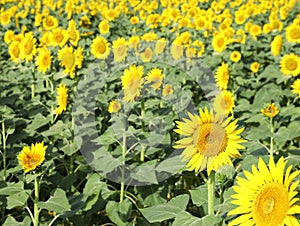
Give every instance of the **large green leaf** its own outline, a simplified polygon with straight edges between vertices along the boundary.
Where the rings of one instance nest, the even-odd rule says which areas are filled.
[[[7,197],[7,209],[11,209],[15,207],[24,206],[26,205],[26,202],[29,197],[29,190],[23,190],[23,191],[16,193]]]
[[[219,216],[212,215],[208,215],[202,218],[200,218],[193,216],[189,213],[188,212],[182,211],[176,217],[174,222],[172,226],[203,226],[212,225],[216,225],[221,222],[222,218]]]
[[[131,214],[132,208],[132,203],[127,199],[125,199],[121,202],[111,201],[108,202],[106,206],[106,210],[108,214],[108,216],[112,221],[118,225],[122,226],[125,225]]]

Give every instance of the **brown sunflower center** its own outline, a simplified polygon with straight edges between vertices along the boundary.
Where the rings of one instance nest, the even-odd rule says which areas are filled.
[[[286,216],[289,208],[289,194],[287,189],[284,185],[277,183],[271,183],[263,186],[258,193],[255,199],[254,199],[252,211],[253,215],[253,219],[256,225],[272,225],[276,226],[281,224]]]
[[[42,63],[45,67],[46,66],[50,65],[51,61],[49,56],[47,55],[45,55],[42,59]]]
[[[101,43],[100,41],[96,47],[97,51],[97,52],[101,54],[105,53],[106,49],[106,47],[105,43],[101,41]]]
[[[30,165],[28,166],[32,166],[36,165],[38,161],[35,157],[31,157],[29,160],[28,164]]]
[[[286,68],[291,71],[294,71],[297,67],[297,61],[291,58],[292,59],[288,59],[286,62]]]
[[[54,24],[53,20],[52,19],[48,19],[46,20],[46,24],[48,27],[52,27]]]
[[[223,47],[224,43],[224,39],[223,38],[219,38],[217,41],[217,46],[219,47]]]
[[[56,43],[61,43],[64,37],[62,33],[57,33],[56,35],[55,33],[54,39]]]
[[[217,156],[217,155],[225,150],[227,146],[227,142],[228,140],[225,129],[221,125],[208,123],[210,124],[204,124],[200,126],[197,147],[198,151],[202,154],[207,157],[212,157]]]

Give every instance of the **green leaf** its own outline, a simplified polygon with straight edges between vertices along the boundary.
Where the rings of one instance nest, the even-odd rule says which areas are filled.
[[[175,174],[181,171],[185,166],[186,165],[179,156],[173,156],[175,157],[168,158],[158,164],[156,168],[156,171],[161,172],[165,172],[173,174]]]
[[[12,195],[16,193],[22,192],[24,189],[24,183],[21,181],[17,183],[7,183],[7,186],[0,189],[0,195]]]
[[[51,119],[51,117],[47,117],[47,118],[40,113],[39,113],[35,115],[32,121],[32,123],[27,126],[27,130],[30,131],[34,131],[49,123]]]
[[[168,203],[164,204],[162,204],[146,208],[140,210],[143,215],[150,223],[159,222],[170,219],[175,218],[177,215],[179,213],[185,209],[188,203],[189,199],[189,195],[185,194],[186,195],[181,195],[174,198]]]
[[[8,216],[2,226],[26,226],[31,225],[31,218],[28,216],[24,217],[23,221],[22,222],[16,221],[14,217],[10,216]]]
[[[183,211],[176,216],[175,221],[174,221],[172,226],[202,226],[202,219],[192,216],[190,213]]]
[[[59,188],[57,188],[52,196],[45,202],[39,202],[38,205],[41,208],[46,209],[50,211],[54,211],[54,212],[59,214],[68,211],[70,211],[70,205],[66,196],[65,191]]]
[[[11,209],[15,207],[25,206],[26,204],[26,202],[29,197],[29,191],[27,190],[23,190],[23,191],[16,193],[7,197],[7,209]]]
[[[72,144],[68,144],[61,148],[60,150],[62,150],[66,155],[70,156],[79,150],[78,145],[77,147],[77,143],[70,143]]]
[[[205,203],[207,203],[207,192],[208,194],[207,186],[205,185],[203,186],[201,186],[197,189],[193,190],[189,190],[193,204],[198,205],[196,206],[201,206]]]
[[[116,224],[121,226],[126,225],[126,222],[129,218],[131,214],[132,208],[132,203],[127,199],[125,199],[121,202],[109,201],[106,206],[106,210],[108,214],[108,217]]]
[[[154,161],[150,161],[142,164],[137,167],[135,172],[131,174],[131,177],[136,180],[140,182],[143,182],[147,184],[158,184],[157,177],[156,179],[155,166],[156,160]]]

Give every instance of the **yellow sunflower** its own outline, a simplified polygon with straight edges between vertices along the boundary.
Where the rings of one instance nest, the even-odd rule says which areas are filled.
[[[101,59],[106,59],[108,56],[110,52],[110,43],[103,37],[96,37],[93,41],[91,47],[91,52],[96,58]]]
[[[148,33],[146,33],[140,38],[144,41],[149,42],[157,40],[158,37],[156,33],[150,32]]]
[[[75,77],[74,72],[76,67],[79,68],[81,68],[83,59],[82,50],[82,49],[80,46],[77,50],[73,50],[73,48],[71,47],[65,46],[64,48],[58,51],[58,58],[61,62],[61,64],[64,68],[65,69],[64,72],[65,74],[69,74],[71,78],[73,78]]]
[[[172,95],[174,92],[173,86],[169,84],[167,84],[163,87],[162,94],[164,96]]]
[[[286,29],[286,38],[288,42],[293,42],[300,43],[300,25],[294,24],[289,25]]]
[[[58,114],[62,114],[63,111],[67,111],[66,110],[68,99],[68,91],[65,85],[62,84],[61,83],[57,89],[57,102],[58,106],[55,111],[57,115]]]
[[[80,38],[80,34],[76,27],[76,22],[75,24],[74,20],[70,20],[69,22],[67,31],[70,43],[74,46],[77,46],[78,42]]]
[[[131,36],[128,40],[128,47],[136,50],[139,46],[140,44],[140,37],[135,35],[133,36]]]
[[[227,89],[228,82],[230,77],[228,65],[224,62],[222,62],[222,65],[218,67],[216,73],[215,77],[217,86],[222,90]]]
[[[11,42],[8,48],[8,51],[10,55],[10,59],[14,61],[16,63],[18,63],[20,60],[20,48],[19,46],[20,42],[16,41],[12,41],[14,42]]]
[[[42,143],[31,144],[31,150],[29,146],[24,146],[21,152],[17,157],[19,161],[20,166],[21,165],[25,172],[28,172],[33,170],[40,166],[45,159],[45,157],[47,146],[44,146],[44,142],[40,142]]]
[[[119,112],[122,106],[120,101],[118,101],[112,100],[114,101],[110,101],[108,109],[109,114],[110,113],[115,113]]]
[[[113,47],[112,45],[114,56],[114,61],[116,62],[120,62],[124,61],[127,55],[128,48],[127,47],[125,39],[122,37],[123,38],[118,38],[118,39],[113,41]]]
[[[291,86],[292,90],[293,88],[292,93],[297,94],[298,94],[298,97],[300,97],[300,79],[296,79],[298,80],[295,80]]]
[[[36,40],[34,37],[33,32],[29,32],[27,33],[26,33],[23,39],[20,43],[19,47],[20,49],[20,56],[18,56],[22,59],[25,59],[27,62],[33,60],[33,58],[36,52],[37,52],[36,45]]]
[[[4,37],[4,41],[6,44],[10,44],[14,39],[14,37],[15,35],[13,30],[8,30],[7,32],[6,30]]]
[[[144,79],[142,78],[143,74],[143,67],[141,66],[131,65],[130,67],[125,69],[124,72],[123,76],[121,78],[122,84],[122,88],[124,91],[124,100],[128,102],[133,102],[135,98],[136,97],[140,96],[140,91],[142,87]]]
[[[110,26],[108,21],[107,20],[103,20],[99,23],[98,27],[100,31],[100,34],[104,34],[103,35],[107,34],[110,30]]]
[[[224,89],[221,93],[217,94],[214,100],[213,106],[215,111],[220,114],[223,114],[228,115],[232,110],[235,106],[234,102],[234,98],[233,94],[229,91],[225,90]]]
[[[230,56],[230,58],[232,62],[236,62],[240,61],[241,57],[241,56],[240,52],[236,51],[233,51]]]
[[[279,35],[275,36],[275,37],[271,43],[271,52],[273,56],[278,56],[280,53],[283,41],[282,37]]]
[[[152,68],[154,69],[150,69],[152,70],[148,72],[146,78],[148,84],[149,82],[154,90],[155,90],[159,89],[162,83],[164,76],[164,74],[163,74],[161,69],[157,68]]]
[[[261,113],[266,116],[270,118],[272,118],[276,116],[279,112],[277,105],[276,107],[274,103],[270,104],[268,104],[268,105],[266,108],[262,109],[261,108]]]
[[[155,51],[154,49],[156,55],[158,55],[162,53],[166,47],[167,43],[167,42],[165,38],[159,38],[161,39],[157,40],[155,47]]]
[[[232,203],[238,206],[235,209],[229,212],[228,215],[234,215],[239,214],[239,216],[228,224],[229,226],[238,225],[245,225],[282,226],[286,225],[291,226],[299,225],[299,222],[294,215],[300,213],[300,206],[295,203],[299,199],[295,197],[298,193],[296,189],[299,183],[299,180],[293,183],[293,180],[299,175],[300,171],[291,172],[293,166],[289,166],[285,172],[285,168],[287,163],[282,156],[276,164],[275,163],[273,157],[270,157],[268,167],[260,157],[258,163],[258,167],[252,165],[252,173],[248,171],[244,171],[245,178],[237,177],[237,185],[233,186],[233,188],[236,193],[232,196],[233,200]]]
[[[280,62],[281,71],[284,75],[288,75],[297,76],[299,73],[300,75],[300,58],[296,55],[292,53],[291,54],[285,55],[282,58]]]
[[[215,35],[212,40],[212,46],[214,50],[215,51],[220,53],[223,52],[226,48],[226,46],[228,42],[227,38],[223,35],[225,34],[220,33],[216,35]]]
[[[46,30],[50,30],[55,29],[58,25],[58,19],[53,16],[50,15],[48,16],[47,17],[43,19],[43,28]]]
[[[39,54],[36,58],[36,64],[38,71],[43,72],[41,73],[46,73],[47,70],[51,67],[51,63],[52,59],[51,52],[46,48],[42,48],[39,50]]]
[[[55,28],[57,29],[53,29],[51,33],[49,35],[49,45],[56,46],[58,46],[63,47],[66,43],[67,42],[69,37],[67,31],[60,28]]]
[[[141,60],[144,62],[150,62],[152,58],[152,56],[153,54],[151,49],[150,48],[146,48],[140,55]]]
[[[250,67],[251,71],[255,73],[257,73],[259,70],[260,64],[257,62],[253,62]]]
[[[203,112],[202,108],[199,110],[200,116],[195,114],[187,113],[190,119],[184,118],[182,122],[177,122],[177,127],[174,131],[177,133],[186,137],[176,142],[175,148],[183,148],[184,150],[181,155],[184,161],[189,160],[187,165],[190,169],[198,172],[207,168],[208,175],[212,170],[217,171],[220,166],[227,165],[232,165],[230,157],[241,157],[238,149],[242,149],[246,148],[239,143],[247,142],[238,135],[245,129],[243,128],[237,129],[238,125],[237,124],[238,120],[231,122],[232,117],[225,119],[225,115],[214,114],[212,110],[210,112],[206,107]]]
[[[177,38],[172,42],[171,47],[171,51],[170,49],[171,55],[172,56],[174,60],[178,60],[183,56],[184,50],[184,46],[181,41],[181,40]]]

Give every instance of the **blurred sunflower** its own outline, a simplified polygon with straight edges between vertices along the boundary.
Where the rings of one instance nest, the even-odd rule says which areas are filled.
[[[110,43],[103,37],[96,37],[93,41],[91,47],[91,52],[96,58],[101,59],[106,59],[108,56],[110,52]]]
[[[195,40],[192,44],[192,46],[195,46],[197,50],[197,57],[201,57],[205,51],[205,46],[203,42],[199,40]]]
[[[19,161],[20,166],[21,165],[25,172],[28,172],[33,170],[40,166],[45,159],[45,157],[47,146],[44,146],[44,142],[40,142],[42,143],[31,144],[31,150],[29,146],[27,146],[23,147],[20,154],[17,157]]]
[[[208,175],[213,170],[217,171],[220,166],[227,165],[233,165],[229,157],[239,157],[241,156],[238,150],[246,148],[239,143],[247,142],[239,135],[245,128],[236,129],[238,120],[231,122],[232,117],[225,119],[225,115],[213,114],[213,110],[209,111],[206,107],[203,112],[202,108],[199,110],[200,116],[195,114],[187,113],[190,119],[184,118],[182,122],[177,121],[177,127],[174,131],[177,133],[186,137],[176,142],[175,148],[185,148],[181,155],[184,161],[189,160],[187,165],[190,169],[198,172],[207,168]]]
[[[251,71],[255,73],[257,73],[259,70],[260,64],[257,62],[253,62],[250,67]]]
[[[70,20],[68,26],[67,31],[70,43],[74,46],[77,46],[78,42],[80,38],[80,34],[76,27],[76,22],[75,24],[74,20]]]
[[[227,38],[223,35],[225,34],[220,33],[214,36],[213,37],[212,42],[212,46],[214,50],[215,51],[220,53],[224,51],[228,42]]]
[[[261,158],[259,158],[258,167],[252,166],[252,173],[248,171],[244,170],[244,174],[246,178],[237,177],[237,185],[233,186],[233,189],[236,193],[232,195],[233,200],[232,203],[238,206],[235,209],[229,212],[228,215],[234,215],[239,214],[239,216],[228,224],[229,226],[238,225],[278,225],[282,226],[285,225],[289,226],[300,225],[297,219],[294,215],[300,213],[300,206],[294,203],[299,199],[295,197],[298,193],[296,190],[300,181],[292,182],[299,175],[300,171],[291,172],[293,166],[289,166],[285,172],[285,168],[287,163],[282,156],[277,163],[274,162],[273,157],[270,157],[268,167]]]
[[[174,60],[179,60],[183,55],[184,51],[184,47],[180,39],[177,38],[172,42],[170,52],[171,52],[171,56],[172,56]]]
[[[67,111],[66,110],[68,99],[68,91],[65,85],[62,84],[61,83],[57,89],[57,102],[58,106],[55,111],[57,115],[58,114],[62,114],[63,111]]]
[[[71,78],[73,78],[75,77],[74,72],[76,67],[79,68],[81,68],[83,59],[82,50],[82,49],[80,46],[77,50],[73,50],[73,48],[71,47],[65,46],[64,48],[58,51],[58,58],[61,62],[61,64],[64,68],[65,69],[64,72],[65,74],[69,74]]]
[[[46,30],[50,30],[55,29],[58,25],[58,19],[53,16],[49,15],[43,19],[43,28]]]
[[[19,47],[20,51],[20,56],[19,56],[21,59],[25,59],[27,62],[33,60],[33,57],[37,51],[36,46],[36,40],[34,37],[33,32],[30,32],[26,33],[23,39],[20,43]]]
[[[222,62],[222,65],[218,67],[216,73],[215,77],[217,86],[222,90],[227,89],[228,82],[230,77],[228,65],[224,62]]]
[[[143,68],[142,66],[130,65],[129,70],[127,67],[124,71],[124,73],[122,77],[121,78],[122,84],[122,88],[124,91],[124,100],[128,102],[133,102],[135,98],[136,97],[140,96],[140,91],[142,87],[144,80],[142,77],[143,75]]]
[[[232,62],[236,62],[240,61],[241,57],[241,56],[240,52],[236,51],[233,51],[230,56],[230,58]]]
[[[167,44],[167,42],[165,38],[162,38],[158,39],[155,46],[155,50],[154,51],[156,55],[158,55],[162,53],[165,49]]]
[[[114,56],[114,61],[116,62],[120,62],[124,61],[127,55],[128,48],[127,48],[126,44],[127,44],[124,38],[122,37],[123,38],[118,38],[118,39],[113,41],[113,47],[112,45]]]
[[[282,37],[279,35],[275,36],[275,37],[271,43],[271,52],[273,56],[278,56],[280,53],[283,41]]]
[[[104,35],[108,33],[110,30],[110,26],[108,21],[107,20],[103,20],[99,23],[98,27],[100,31],[100,34]]]
[[[135,35],[133,36],[132,36],[128,39],[127,44],[128,42],[128,47],[136,50],[138,48],[140,44],[140,37]]]
[[[280,63],[281,71],[284,75],[289,75],[296,76],[300,74],[300,58],[296,55],[292,53],[290,54],[284,55],[281,59]]]
[[[146,33],[142,35],[141,39],[144,41],[149,42],[157,40],[158,37],[156,33],[150,32],[148,33]]]
[[[152,56],[153,54],[151,49],[150,48],[146,48],[140,55],[141,60],[144,62],[150,62],[152,58]]]
[[[300,25],[294,24],[289,25],[286,29],[286,38],[288,42],[293,42],[300,43]]]
[[[159,89],[162,83],[164,76],[164,74],[163,74],[161,69],[157,68],[154,68],[152,69],[148,72],[146,78],[148,84],[149,82],[154,90],[155,90]]]
[[[5,33],[4,37],[4,41],[6,44],[10,44],[14,39],[15,34],[13,30],[7,30]]]
[[[173,86],[169,84],[167,84],[163,87],[162,94],[164,96],[172,95],[174,92]]]
[[[66,43],[67,42],[69,37],[67,31],[60,28],[55,28],[57,29],[53,29],[49,35],[49,45],[54,46],[58,46],[63,47]]]
[[[298,80],[295,80],[291,86],[292,90],[293,88],[292,93],[297,94],[298,94],[298,97],[300,97],[300,79],[296,79]]]
[[[42,48],[39,50],[39,54],[36,58],[36,64],[38,71],[43,72],[41,73],[46,73],[47,70],[51,67],[51,63],[52,59],[51,52],[46,48]]]
[[[118,101],[112,100],[114,101],[110,101],[108,109],[109,114],[110,113],[115,113],[119,112],[122,106],[121,107],[121,103],[122,102]]]
[[[228,115],[232,110],[235,107],[233,94],[229,91],[225,90],[224,89],[221,93],[217,94],[214,100],[213,105],[215,111],[220,114]]]
[[[12,41],[14,42],[11,42],[8,48],[8,51],[10,55],[10,59],[14,61],[16,64],[20,59],[20,50],[19,46],[20,42],[16,41]]]
[[[268,104],[268,105],[266,108],[262,109],[261,108],[261,113],[266,116],[270,118],[272,118],[276,116],[279,112],[277,105],[276,107],[274,103],[270,104]]]

